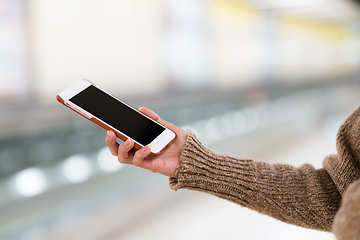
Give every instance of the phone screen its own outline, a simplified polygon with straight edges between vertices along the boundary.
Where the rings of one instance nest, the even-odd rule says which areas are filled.
[[[149,144],[159,135],[165,130],[165,128],[140,114],[111,96],[94,86],[90,86],[73,97],[68,100],[77,105],[106,123],[143,145]]]

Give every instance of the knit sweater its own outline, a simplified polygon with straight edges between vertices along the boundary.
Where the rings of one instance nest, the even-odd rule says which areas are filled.
[[[350,184],[360,178],[360,107],[350,115],[340,128],[337,135],[337,154],[328,156],[324,160],[322,169],[315,169],[311,164],[305,164],[299,167],[283,164],[271,164],[263,162],[258,162],[251,159],[244,159],[216,153],[204,147],[192,132],[188,133],[186,144],[183,148],[180,160],[180,164],[177,169],[174,178],[170,178],[170,187],[175,190],[182,189],[189,189],[209,193],[285,222],[291,224],[313,229],[325,231],[330,231],[334,217],[340,207],[342,197]]]

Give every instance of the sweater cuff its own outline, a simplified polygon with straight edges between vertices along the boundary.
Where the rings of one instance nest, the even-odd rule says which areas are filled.
[[[183,174],[181,174],[186,172],[186,167],[190,165],[195,165],[191,163],[197,160],[193,158],[192,159],[190,152],[192,152],[195,146],[197,146],[202,145],[198,139],[196,137],[194,133],[189,130],[188,130],[187,134],[187,138],[184,146],[181,152],[180,159],[180,163],[175,172],[175,177],[170,177],[169,180],[169,185],[171,189],[176,191],[181,188],[185,187],[183,182],[184,178]]]
[[[169,178],[169,185],[171,189],[176,190],[184,188],[189,189],[207,192],[218,193],[229,190],[227,185],[231,182],[233,177],[241,175],[248,170],[251,161],[244,160],[242,161],[229,156],[215,153],[203,146],[202,144],[190,130],[188,133],[186,142],[182,150],[180,158],[180,163],[175,172],[175,177]]]

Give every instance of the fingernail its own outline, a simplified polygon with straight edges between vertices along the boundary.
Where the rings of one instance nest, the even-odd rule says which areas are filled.
[[[131,139],[129,138],[124,142],[124,146],[129,146],[131,142]]]
[[[107,133],[106,140],[109,141],[110,139],[110,131],[107,131]]]
[[[148,146],[147,144],[146,146],[142,148],[143,153],[144,152],[147,152],[150,148],[149,144]]]

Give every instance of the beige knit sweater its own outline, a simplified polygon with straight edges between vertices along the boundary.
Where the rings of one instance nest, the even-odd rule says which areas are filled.
[[[181,162],[177,169],[175,178],[170,178],[170,187],[175,190],[182,189],[190,189],[209,193],[288,223],[308,228],[326,231],[330,231],[334,217],[340,207],[342,197],[350,184],[360,178],[360,107],[344,122],[337,134],[337,154],[326,157],[323,163],[323,168],[315,169],[311,164],[305,164],[299,167],[295,167],[284,164],[270,164],[249,159],[243,159],[215,153],[204,147],[194,134],[189,132],[181,157]],[[360,211],[358,220],[360,228]],[[358,198],[360,205],[360,193]]]

